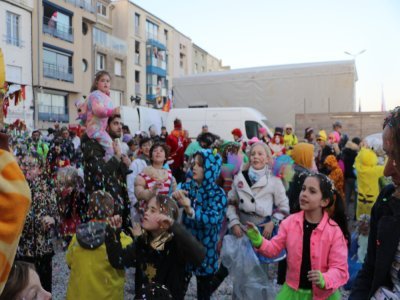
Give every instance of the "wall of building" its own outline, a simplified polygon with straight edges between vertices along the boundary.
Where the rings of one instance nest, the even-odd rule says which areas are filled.
[[[32,73],[32,55],[31,15],[33,8],[33,4],[31,0],[25,1],[0,1],[0,47],[3,52],[6,71],[6,81],[10,83],[20,84],[26,86],[25,90],[26,100],[19,103],[16,107],[14,101],[10,101],[7,118],[5,120],[6,123],[11,123],[18,119],[24,119],[26,124],[31,128],[34,128],[33,119],[33,110],[30,108],[33,104]],[[19,46],[8,44],[6,39],[7,35],[7,11],[15,14],[19,16]]]
[[[342,124],[342,130],[349,135],[350,138],[355,137],[365,138],[367,136],[371,134],[382,132],[382,127],[386,112],[353,112],[351,113],[338,113],[296,114],[295,121],[295,131],[300,140],[304,137],[304,132],[307,127],[312,127],[316,133],[320,130],[326,130],[328,135],[332,131],[332,124],[336,121],[340,121]]]

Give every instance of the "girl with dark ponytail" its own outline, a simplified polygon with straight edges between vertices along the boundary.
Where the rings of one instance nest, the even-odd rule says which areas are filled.
[[[281,300],[285,299],[298,300],[341,299],[339,288],[346,283],[349,277],[347,260],[349,233],[342,199],[329,178],[322,174],[311,174],[304,181],[299,199],[301,211],[291,215],[281,222],[278,234],[270,240],[263,238],[254,224],[248,223],[247,235],[259,254],[268,257],[274,257],[285,248],[287,252],[287,266],[286,281],[276,299]]]

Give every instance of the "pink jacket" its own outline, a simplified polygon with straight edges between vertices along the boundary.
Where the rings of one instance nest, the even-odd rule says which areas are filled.
[[[106,94],[98,90],[95,90],[89,95],[88,100],[87,116],[86,127],[87,127],[86,131],[89,137],[93,138],[94,134],[98,132],[103,132],[106,130],[108,117],[111,117],[113,113],[113,108],[114,110],[112,99]]]
[[[339,226],[331,219],[329,219],[328,214],[324,212],[323,218],[311,235],[310,244],[311,266],[313,270],[320,270],[325,281],[325,288],[322,289],[313,284],[313,300],[326,299],[332,294],[341,286],[347,282],[349,277],[347,259],[348,254],[347,243]],[[285,247],[287,251],[287,268],[286,283],[292,288],[296,290],[299,288],[303,246],[303,232],[304,212],[302,211],[291,215],[280,224],[278,235],[271,240],[263,239],[263,243],[257,251],[263,255],[269,257],[273,257],[279,254]]]

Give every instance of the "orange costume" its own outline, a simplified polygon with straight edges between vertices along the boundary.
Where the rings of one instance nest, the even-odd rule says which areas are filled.
[[[8,148],[8,137],[0,132],[0,295],[3,290],[13,263],[16,251],[24,224],[26,215],[27,215],[31,201],[31,193],[27,182],[15,159],[11,153],[7,152]]]
[[[328,176],[333,182],[336,189],[339,193],[343,200],[344,198],[344,177],[343,172],[340,168],[336,158],[334,155],[328,155],[325,160],[324,163],[326,167],[330,170],[329,176]]]

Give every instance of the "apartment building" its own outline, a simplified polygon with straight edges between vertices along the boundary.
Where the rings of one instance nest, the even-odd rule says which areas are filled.
[[[93,74],[101,70],[105,70],[109,72],[111,76],[111,87],[110,96],[113,101],[115,106],[127,105],[128,101],[126,88],[127,86],[126,78],[127,56],[127,43],[123,40],[113,35],[114,28],[113,21],[114,16],[112,12],[114,8],[111,0],[97,0],[97,21],[93,29],[93,36],[94,72]]]
[[[55,122],[70,123],[75,123],[76,111],[74,104],[75,100],[88,95],[93,78],[94,63],[93,52],[93,29],[97,19],[97,0],[36,0],[34,6],[32,24],[32,47],[34,103],[34,116],[36,128],[47,128]]]
[[[210,54],[206,51],[197,45],[193,43],[193,74],[203,73],[208,72],[215,72],[227,70],[231,70],[229,66],[223,66],[222,64],[222,60],[219,59]]]
[[[230,66],[223,66],[222,64],[222,60],[217,58],[212,55],[208,53],[207,52],[206,61],[206,72],[226,71],[229,70],[230,70]]]
[[[9,96],[9,104],[7,116],[4,120],[7,123],[11,123],[18,119],[23,119],[30,128],[34,128],[33,119],[33,99],[32,76],[31,23],[32,18],[33,4],[33,0],[5,0],[0,2],[0,44],[4,57],[6,79],[9,95],[20,93],[25,100],[16,103],[15,97]]]

